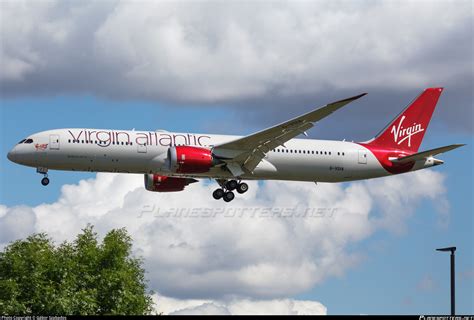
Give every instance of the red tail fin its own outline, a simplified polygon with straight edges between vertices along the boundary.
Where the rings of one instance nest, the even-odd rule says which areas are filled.
[[[417,152],[426,131],[434,110],[443,88],[428,88],[419,96],[406,108],[386,127],[371,141],[367,144],[387,148],[392,148],[405,150],[413,152]]]

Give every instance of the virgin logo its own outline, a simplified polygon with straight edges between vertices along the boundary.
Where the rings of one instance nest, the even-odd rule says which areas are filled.
[[[422,124],[417,124],[415,123],[411,126],[407,128],[403,127],[403,121],[405,120],[406,116],[402,116],[399,123],[398,122],[398,126],[394,125],[392,126],[391,133],[392,133],[394,138],[394,142],[395,142],[399,145],[406,140],[408,140],[408,146],[411,147],[411,137],[414,135],[424,131],[424,130],[421,125]]]
[[[35,144],[36,151],[37,150],[46,150],[48,145],[49,144]]]

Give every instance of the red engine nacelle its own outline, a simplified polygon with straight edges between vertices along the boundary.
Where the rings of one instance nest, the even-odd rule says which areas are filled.
[[[191,183],[197,182],[199,180],[188,178],[180,178],[170,177],[154,174],[145,174],[145,186],[146,190],[150,191],[159,192],[169,192],[182,191],[185,187]]]
[[[201,173],[208,172],[211,167],[217,163],[213,158],[212,154],[210,149],[200,147],[186,146],[176,146],[168,148],[168,164],[170,172],[181,173]]]

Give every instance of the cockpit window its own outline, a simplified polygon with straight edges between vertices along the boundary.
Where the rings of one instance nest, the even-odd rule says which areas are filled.
[[[21,144],[25,142],[27,140],[25,139],[24,139],[19,142],[17,143],[20,144]]]
[[[23,143],[29,144],[33,143],[33,140],[31,139],[25,139],[27,140]]]

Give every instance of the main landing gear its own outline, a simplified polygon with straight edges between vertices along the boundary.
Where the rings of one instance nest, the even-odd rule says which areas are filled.
[[[235,197],[233,190],[235,190],[239,193],[242,194],[248,191],[248,184],[235,180],[227,180],[229,181],[221,180],[217,180],[217,181],[221,187],[221,188],[216,189],[213,193],[213,198],[217,200],[222,199],[226,202],[228,202],[232,201]]]
[[[43,174],[44,177],[42,178],[41,183],[43,186],[47,186],[48,185],[50,181],[47,174],[48,170],[47,168],[37,168],[37,172],[41,174]]]

